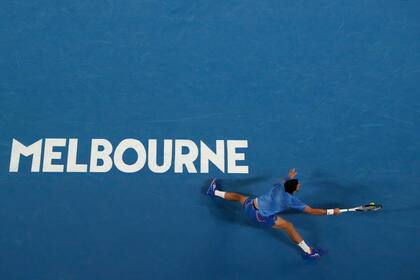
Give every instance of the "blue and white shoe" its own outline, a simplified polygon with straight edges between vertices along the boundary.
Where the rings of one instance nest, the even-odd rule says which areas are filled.
[[[312,248],[311,247],[311,252],[310,254],[306,253],[305,252],[304,258],[307,259],[319,259],[323,254],[324,256],[324,251],[320,249]]]
[[[216,178],[214,178],[210,184],[210,185],[206,193],[207,193],[208,196],[213,197],[215,196],[215,191],[217,188],[216,182]]]

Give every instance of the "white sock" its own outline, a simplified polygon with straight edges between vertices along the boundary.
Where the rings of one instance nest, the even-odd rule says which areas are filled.
[[[301,241],[301,242],[297,244],[305,253],[310,254],[311,252],[311,251],[310,247],[306,244],[304,240]]]
[[[226,192],[215,190],[215,194],[214,192],[215,196],[216,196],[220,197],[224,199],[225,197]]]

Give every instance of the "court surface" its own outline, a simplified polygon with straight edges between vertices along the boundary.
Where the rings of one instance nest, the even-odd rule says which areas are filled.
[[[408,279],[420,279],[419,259],[420,169],[420,2],[411,0],[359,1],[246,1],[112,1],[46,1],[5,1],[0,2],[0,278],[5,279]],[[79,162],[88,162],[90,139],[106,138],[114,144],[126,138],[147,139],[190,139],[198,143],[201,139],[214,148],[215,139],[248,139],[245,164],[249,165],[249,174],[224,174],[212,165],[208,174],[173,173],[155,174],[146,170],[127,175],[115,169],[107,173],[30,173],[30,159],[22,158],[19,173],[9,173],[12,138],[27,145],[44,138],[79,138]],[[304,262],[299,250],[283,233],[265,229],[248,222],[238,205],[206,197],[203,192],[212,177],[219,177],[226,190],[258,195],[268,190],[291,167],[296,167],[303,185],[298,197],[315,207],[346,207],[374,201],[384,204],[383,211],[371,214],[350,214],[337,217],[317,217],[294,213],[283,215],[294,224],[309,244],[328,250],[328,254],[317,262]]]

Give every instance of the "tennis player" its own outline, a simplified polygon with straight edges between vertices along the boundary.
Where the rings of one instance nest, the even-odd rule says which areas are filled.
[[[278,215],[288,209],[295,209],[311,215],[339,215],[341,211],[337,208],[333,209],[324,209],[312,208],[298,199],[294,194],[300,190],[300,185],[298,179],[296,178],[297,174],[296,169],[292,168],[288,173],[288,175],[284,180],[283,185],[277,184],[266,194],[253,198],[237,193],[221,191],[217,189],[217,183],[215,178],[211,183],[207,193],[210,197],[218,197],[230,201],[239,201],[243,207],[248,218],[262,225],[285,231],[292,241],[298,245],[303,251],[306,258],[320,258],[322,254],[321,250],[308,246],[294,227],[294,225]]]

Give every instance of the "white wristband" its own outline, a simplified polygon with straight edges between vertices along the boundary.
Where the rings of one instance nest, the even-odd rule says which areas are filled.
[[[327,215],[334,215],[334,209],[327,209]]]

